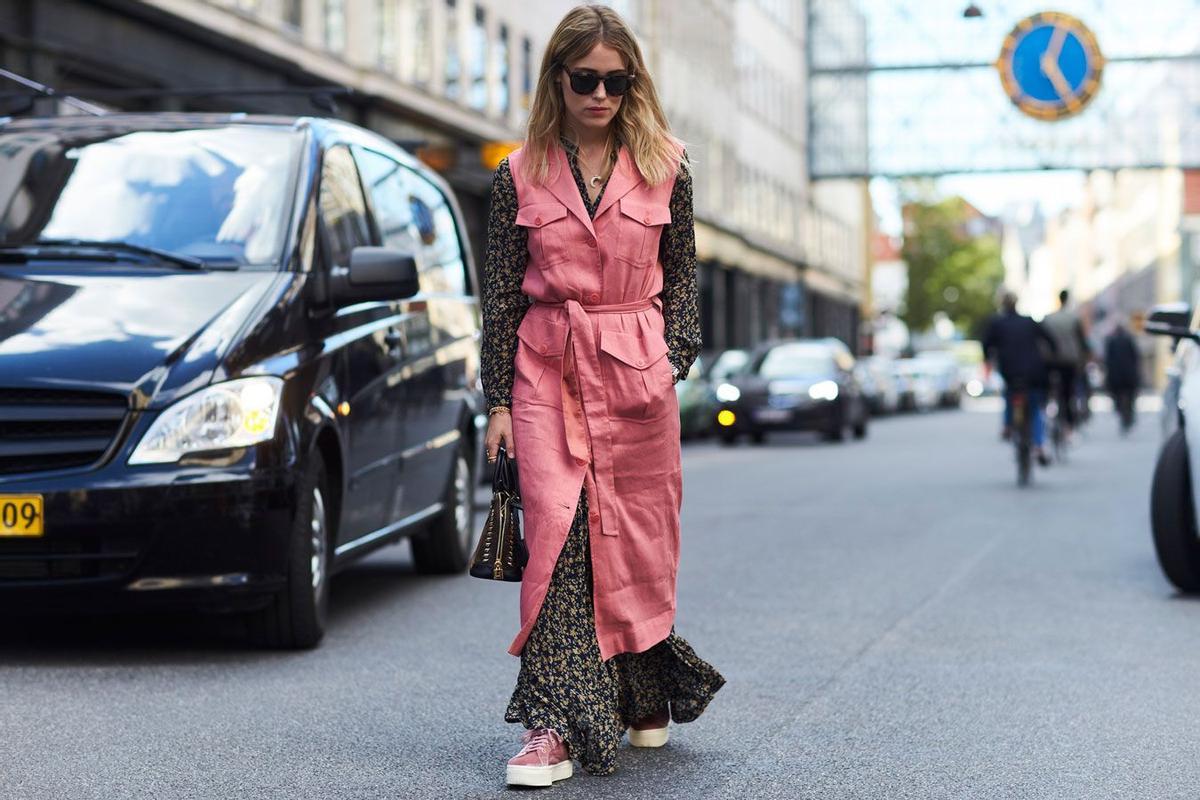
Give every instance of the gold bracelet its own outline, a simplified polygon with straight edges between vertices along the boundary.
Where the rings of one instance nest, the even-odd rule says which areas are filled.
[[[498,405],[490,408],[488,412],[489,417],[496,414],[503,413],[511,413],[511,410],[509,406],[502,405]]]

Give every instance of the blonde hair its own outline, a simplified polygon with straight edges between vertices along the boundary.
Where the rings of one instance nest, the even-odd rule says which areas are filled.
[[[568,63],[586,57],[596,45],[602,43],[617,51],[635,77],[623,98],[612,124],[617,138],[626,147],[642,177],[651,185],[658,185],[674,177],[679,169],[688,167],[681,159],[682,145],[672,134],[638,44],[625,21],[610,7],[589,4],[577,6],[566,14],[553,33],[544,53],[530,110],[524,147],[523,173],[532,183],[545,184],[550,178],[552,149],[558,145],[565,107],[557,75]]]

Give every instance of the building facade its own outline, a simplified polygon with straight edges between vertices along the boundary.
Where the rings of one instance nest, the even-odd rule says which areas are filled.
[[[57,88],[83,88],[114,107],[328,114],[311,107],[306,97],[278,90],[337,85],[353,89],[352,96],[338,98],[336,113],[416,150],[453,184],[464,211],[474,251],[482,254],[492,168],[505,143],[519,141],[545,42],[572,0],[0,0],[0,65]],[[807,3],[802,0],[615,0],[609,3],[631,21],[642,43],[676,133],[687,143],[694,168],[705,348],[744,347],[780,334],[836,335],[855,347],[867,252],[865,188],[855,182],[814,186],[808,176],[806,99]],[[260,94],[151,97],[113,93],[117,90],[213,87]]]

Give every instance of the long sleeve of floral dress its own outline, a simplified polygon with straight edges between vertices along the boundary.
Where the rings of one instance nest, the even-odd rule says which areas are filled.
[[[518,344],[517,329],[532,300],[520,291],[528,255],[526,229],[517,225],[518,200],[507,158],[498,165],[493,180],[484,269],[481,313],[483,322],[481,350],[481,367],[483,387],[488,406],[511,405],[511,396],[514,379],[514,359]]]
[[[678,379],[684,379],[702,347],[699,313],[693,202],[693,184],[690,172],[682,170],[676,180],[669,204],[672,222],[664,229],[660,242],[660,258],[664,272],[662,296],[666,340],[672,365],[678,368]]]
[[[518,343],[516,331],[530,304],[530,298],[521,292],[528,254],[526,229],[516,225],[518,200],[508,160],[503,159],[494,174],[484,269],[482,303],[483,333],[481,357],[483,389],[489,406],[510,405],[514,376],[514,359]],[[662,296],[668,357],[682,379],[699,353],[701,341],[697,288],[692,179],[685,169],[677,177],[670,201],[671,223],[664,229],[660,243],[660,256],[664,271]],[[588,211],[593,215],[602,195],[590,203],[574,158],[569,158]]]

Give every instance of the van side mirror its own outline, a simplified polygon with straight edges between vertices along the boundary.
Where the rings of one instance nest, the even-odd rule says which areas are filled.
[[[1200,341],[1200,335],[1191,329],[1190,324],[1192,314],[1190,306],[1184,302],[1161,304],[1153,307],[1148,314],[1144,323],[1144,331],[1149,334],[1171,336],[1177,340],[1186,338],[1195,341]]]
[[[346,305],[358,302],[401,299],[413,296],[420,290],[415,258],[411,255],[392,248],[371,246],[358,246],[351,251],[349,267],[336,267],[330,271],[330,284],[332,299],[336,305]]]

